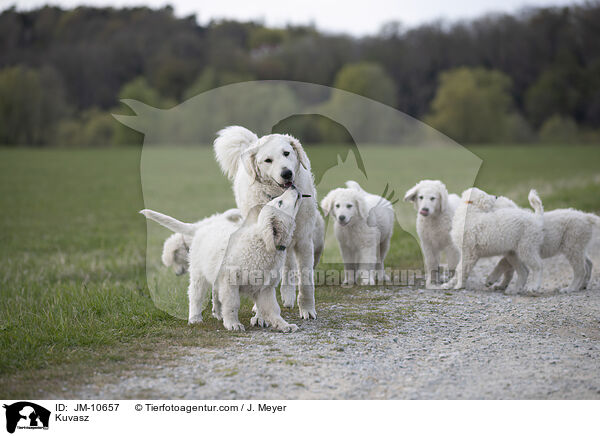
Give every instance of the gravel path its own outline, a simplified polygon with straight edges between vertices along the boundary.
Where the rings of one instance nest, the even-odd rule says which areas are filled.
[[[570,266],[561,258],[545,260],[544,294],[537,297],[504,294],[476,287],[493,267],[495,259],[480,260],[469,283],[470,290],[449,292],[405,289],[366,290],[342,303],[332,305],[318,304],[319,320],[302,322],[296,334],[282,334],[256,328],[236,336],[231,344],[220,349],[177,347],[162,353],[178,355],[162,364],[144,364],[123,374],[118,379],[103,377],[72,392],[72,398],[282,399],[600,399],[600,243],[596,240],[590,250],[595,265],[590,290],[568,294],[557,293],[556,289],[567,286],[571,276]]]

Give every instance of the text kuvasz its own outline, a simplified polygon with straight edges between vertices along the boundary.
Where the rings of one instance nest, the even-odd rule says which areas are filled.
[[[296,225],[292,240],[286,253],[285,267],[280,290],[284,306],[293,307],[296,295],[295,282],[288,272],[296,271],[299,279],[298,303],[301,319],[316,318],[314,290],[314,254],[313,234],[318,213],[314,181],[309,160],[299,141],[290,135],[274,134],[264,136],[260,138],[254,133],[240,126],[230,126],[220,131],[214,143],[216,157],[223,171],[233,183],[233,190],[237,206],[245,217],[254,207],[263,205],[274,197],[279,196],[286,189],[295,185],[301,193],[313,196],[307,201],[303,201],[296,216]]]
[[[421,244],[421,248],[424,259],[426,282],[426,288],[436,288],[441,282],[439,271],[441,256],[445,252],[449,273],[454,272],[459,261],[460,253],[452,241],[451,234],[452,222],[456,208],[460,202],[460,197],[455,194],[449,194],[445,185],[440,180],[422,180],[405,193],[404,200],[412,202],[417,212],[416,228]]]
[[[161,260],[166,267],[171,267],[177,275],[185,274],[188,270],[188,255],[191,244],[193,238],[193,234],[174,233],[165,240],[162,253]],[[196,230],[206,225],[217,221],[226,220],[238,225],[242,224],[242,216],[239,209],[230,209],[222,213],[218,213],[192,224]]]
[[[454,277],[442,287],[459,289],[463,287],[472,268],[481,257],[489,257],[501,255],[507,257],[517,270],[518,278],[517,289],[521,290],[527,282],[528,268],[532,273],[532,279],[526,289],[530,292],[538,290],[541,284],[543,266],[539,251],[543,241],[543,205],[534,189],[530,191],[529,201],[535,213],[520,208],[504,207],[496,208],[496,197],[476,188],[471,188],[463,192],[460,203],[455,212],[453,220],[451,234],[453,242],[460,252],[460,260]]]
[[[275,289],[281,278],[281,272],[285,259],[286,249],[291,242],[296,224],[296,217],[302,203],[302,195],[293,187],[263,206],[250,211],[241,226],[227,220],[216,220],[196,229],[193,224],[183,223],[165,215],[149,210],[140,211],[148,218],[153,220],[175,232],[185,235],[193,235],[189,256],[190,274],[190,282],[188,290],[189,302],[189,323],[197,323],[202,321],[202,312],[205,307],[212,285],[213,305],[213,315],[222,321],[227,330],[245,330],[238,318],[240,303],[240,292],[247,294],[254,300],[257,311],[251,321],[252,325],[260,324],[264,326],[269,325],[283,332],[297,331],[297,326],[286,322],[280,315],[280,309],[275,296]]]
[[[393,231],[394,221],[394,211],[391,203],[380,196],[368,193],[361,188],[359,184],[353,181],[348,181],[345,188],[338,188],[330,191],[320,204],[326,216],[331,214],[334,219],[334,231],[342,256],[344,264],[344,284],[375,284],[377,280],[385,281],[384,260],[388,252]]]
[[[585,289],[590,281],[593,265],[591,260],[587,255],[587,248],[592,238],[595,229],[600,229],[600,216],[572,209],[558,209],[544,213],[543,226],[544,237],[540,252],[541,258],[548,258],[563,254],[570,264],[573,270],[573,278],[569,286],[562,291],[570,292]],[[514,274],[514,269],[508,259],[502,258],[486,281],[487,286],[492,286],[504,274],[503,282],[494,289],[505,290],[508,286]],[[514,203],[509,207],[517,207]]]

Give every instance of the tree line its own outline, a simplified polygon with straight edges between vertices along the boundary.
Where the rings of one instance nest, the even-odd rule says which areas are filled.
[[[227,84],[251,80],[281,79],[307,82],[342,88],[380,101],[428,123],[459,142],[599,141],[600,135],[600,5],[597,1],[577,6],[527,9],[516,15],[488,15],[475,20],[452,23],[435,22],[408,29],[395,22],[384,25],[378,34],[361,38],[321,32],[310,26],[268,27],[259,22],[216,21],[202,27],[193,16],[176,18],[172,8],[154,9],[142,7],[120,9],[82,7],[66,10],[51,6],[25,12],[10,8],[0,12],[0,144],[11,145],[33,144],[86,145],[141,143],[141,136],[118,124],[109,113],[124,110],[119,104],[121,98],[132,98],[165,109],[207,90]],[[300,126],[314,142],[332,141],[331,127]]]

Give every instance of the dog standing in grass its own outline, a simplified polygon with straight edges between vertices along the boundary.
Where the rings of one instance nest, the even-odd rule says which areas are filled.
[[[357,182],[348,181],[345,188],[338,188],[330,191],[322,201],[321,206],[326,216],[331,215],[334,219],[334,230],[340,249],[344,263],[344,284],[350,284],[355,283],[373,285],[378,280],[385,281],[384,261],[389,249],[394,225],[394,211],[391,203],[382,197],[364,191]]]

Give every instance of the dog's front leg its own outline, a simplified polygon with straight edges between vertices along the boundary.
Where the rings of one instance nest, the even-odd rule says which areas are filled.
[[[293,332],[299,329],[296,325],[287,323],[281,316],[281,311],[276,299],[275,288],[274,286],[266,286],[257,294],[255,300],[257,308],[257,312],[256,316],[252,318],[251,322],[254,326],[255,319],[256,317],[256,322],[260,323],[259,315],[274,328],[282,332]]]
[[[285,263],[282,273],[282,279],[280,289],[280,293],[283,304],[284,307],[293,308],[296,297],[296,287],[298,278],[297,275],[297,266],[296,257],[293,249],[287,249]]]
[[[300,277],[300,287],[298,295],[298,301],[300,316],[304,319],[316,319],[314,277],[314,252],[313,243],[311,238],[306,238],[305,240],[297,241],[295,247],[295,253],[298,263]]]
[[[359,261],[357,269],[357,283],[364,285],[375,285],[375,273],[378,265],[377,258],[377,245],[375,241],[369,241],[368,247],[362,249],[358,261]]]
[[[218,297],[221,303],[221,312],[223,319],[223,324],[227,330],[241,331],[245,330],[244,326],[239,322],[238,315],[240,305],[239,286],[233,286],[229,284],[225,284],[221,283],[218,290]]]

